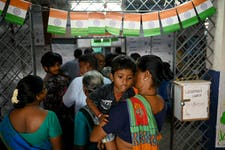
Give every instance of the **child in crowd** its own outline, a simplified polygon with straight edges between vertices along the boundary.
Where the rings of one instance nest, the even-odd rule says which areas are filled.
[[[63,107],[62,98],[69,84],[69,77],[63,74],[60,69],[62,62],[62,57],[60,54],[53,52],[49,51],[44,54],[41,59],[41,63],[46,73],[44,80],[45,85],[48,91],[47,95],[43,102],[43,107],[46,109],[51,110],[55,112],[60,122],[63,132],[63,138],[65,146],[65,148],[69,150],[73,147],[73,134],[70,133],[73,129],[73,112],[67,108]]]
[[[52,52],[47,52],[42,56],[41,61],[41,63],[46,73],[44,80],[46,87],[48,90],[48,94],[46,98],[43,103],[44,107],[44,108],[55,111],[57,114],[59,110],[60,112],[60,108],[59,108],[62,102],[62,97],[67,88],[69,84],[69,78],[60,72],[60,67],[62,63],[62,57],[60,54]]]
[[[100,120],[104,120],[105,115],[103,114],[107,114],[110,108],[115,105],[124,100],[135,95],[135,91],[133,87],[133,80],[136,69],[135,62],[128,56],[124,55],[120,55],[116,57],[115,57],[112,62],[112,67],[110,77],[113,83],[105,85],[92,92],[87,99],[87,104],[88,106]],[[113,149],[113,143],[114,135],[109,133],[107,137],[103,139],[102,143],[107,143],[106,146],[107,149]]]
[[[90,141],[97,142],[101,140],[110,133],[114,133],[117,135],[115,142],[118,150],[131,149],[155,150],[159,150],[159,141],[161,138],[160,131],[166,116],[166,106],[165,102],[162,97],[157,94],[157,89],[160,85],[163,80],[169,80],[173,79],[173,73],[170,69],[169,63],[162,61],[160,57],[153,55],[147,55],[140,57],[137,61],[137,70],[135,76],[134,85],[138,90],[138,94],[122,102],[114,107],[110,109],[109,115],[108,122],[103,121],[102,120],[98,126],[94,127],[93,131],[90,137]]]

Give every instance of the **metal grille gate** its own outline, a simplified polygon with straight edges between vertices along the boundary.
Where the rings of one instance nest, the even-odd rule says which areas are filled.
[[[210,78],[208,72],[208,68],[212,67],[212,63],[209,61],[212,56],[213,58],[213,50],[210,45],[213,41],[213,37],[210,33],[215,26],[209,26],[208,23],[214,23],[210,19],[205,22],[200,23],[187,29],[177,33],[176,40],[176,58],[175,62],[176,70],[176,78],[179,79],[187,79],[185,80],[193,79],[193,80],[197,79],[201,79]],[[173,123],[173,136],[171,148],[175,150],[204,150],[209,148],[208,142],[210,140],[207,134],[209,130],[208,121],[190,121],[182,122],[174,118]]]
[[[26,20],[24,25],[23,26],[19,26],[8,23],[1,18],[0,25],[0,80],[0,106],[2,114],[1,116],[4,116],[4,113],[11,108],[10,100],[12,93],[18,81],[25,76],[25,75],[30,74],[33,72],[33,68],[31,46],[30,29],[29,24],[29,20]]]
[[[12,92],[17,82],[25,75],[35,72],[34,67],[33,58],[35,58],[34,54],[32,51],[33,47],[30,34],[31,36],[30,20],[28,15],[24,26],[17,26],[6,22],[3,15],[0,19],[0,92],[0,105],[1,111],[10,109],[10,100]],[[174,65],[176,78],[183,79],[202,79],[208,76],[208,70],[211,66],[210,57],[213,57],[213,50],[211,46],[214,36],[211,32],[215,29],[213,17],[209,19],[185,30],[182,30],[174,34],[175,38],[174,61]],[[168,124],[166,124],[167,128],[166,132],[170,132],[163,135],[163,140],[160,146],[160,149],[165,150],[200,150],[208,149],[208,143],[210,139],[206,135],[209,128],[207,122],[203,121],[181,122],[177,120],[171,115],[173,121]],[[125,0],[123,3],[123,12],[148,12],[156,10],[162,10],[174,7],[176,2],[182,3],[188,0],[147,0]],[[57,2],[53,0],[50,5],[57,9]],[[102,2],[103,0],[90,1],[91,2]],[[69,0],[66,5],[69,5],[71,1]],[[59,5],[63,5],[61,1]],[[1,117],[5,115],[2,113]],[[171,130],[168,129],[172,126]],[[111,0],[106,1],[110,2]]]

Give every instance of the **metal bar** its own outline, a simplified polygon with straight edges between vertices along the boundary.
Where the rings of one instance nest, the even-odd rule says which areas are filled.
[[[33,24],[33,20],[31,11],[29,11],[30,25],[30,32],[31,46],[31,50],[30,50],[32,55],[32,59],[33,69],[33,74],[36,75],[37,74],[36,61],[36,56],[34,44],[34,37]],[[30,10],[32,9],[31,7]]]

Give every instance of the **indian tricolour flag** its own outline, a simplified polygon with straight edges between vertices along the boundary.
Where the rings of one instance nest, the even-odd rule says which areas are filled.
[[[104,13],[100,12],[91,12],[89,13],[88,14],[88,33],[91,34],[104,34],[105,32],[105,17]]]
[[[88,34],[88,16],[87,12],[70,12],[71,29],[71,34],[74,36],[87,36]]]
[[[120,31],[122,26],[122,14],[117,12],[107,12],[105,19],[106,30],[111,34],[116,35],[120,35]]]
[[[158,11],[156,12],[149,13],[143,14],[142,15],[142,23],[144,35],[145,37],[149,36],[153,36],[160,35],[160,29],[159,16]]]
[[[216,11],[216,10],[211,1],[209,0],[192,0],[192,1],[194,4],[197,12],[201,20],[204,20],[208,17],[213,15]]]
[[[1,15],[3,11],[5,6],[6,0],[0,0],[0,15]]]
[[[195,24],[199,22],[198,19],[198,18],[194,9],[193,3],[190,1],[186,3],[184,3],[176,7],[178,13],[179,19],[180,17],[181,24],[183,28],[186,28]]]
[[[165,33],[169,33],[174,32],[180,29],[179,21],[177,16],[176,9],[174,8],[170,9],[168,9],[160,12],[160,16],[162,27],[163,32]]]
[[[124,14],[123,35],[126,36],[139,36],[140,34],[140,26],[141,14],[137,13],[126,13]]]
[[[8,21],[12,23],[18,24],[21,25],[23,24],[29,7],[32,4],[30,3],[25,1],[19,0],[10,0],[10,1],[7,11],[5,18]]]
[[[48,24],[47,32],[57,34],[65,34],[66,30],[67,18],[68,12],[63,10],[61,10],[50,8],[50,10]]]

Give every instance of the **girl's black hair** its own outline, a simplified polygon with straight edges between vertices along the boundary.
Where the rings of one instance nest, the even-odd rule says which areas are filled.
[[[36,99],[36,95],[42,92],[43,90],[44,84],[42,78],[38,77],[40,76],[29,75],[25,77],[18,82],[16,89],[18,89],[18,91],[17,100],[20,102],[13,104],[15,108],[21,108],[25,106],[30,103],[34,102]]]
[[[137,60],[137,68],[141,71],[147,71],[147,70],[151,73],[153,82],[155,87],[159,87],[159,86],[163,80],[169,80],[173,79],[174,75],[170,68],[170,64],[166,62],[163,62],[160,57],[153,55],[145,55],[141,57]]]
[[[62,56],[60,54],[50,51],[48,52],[47,52],[43,55],[41,59],[41,63],[43,67],[49,67],[53,66],[58,62],[61,66],[62,62]]]

